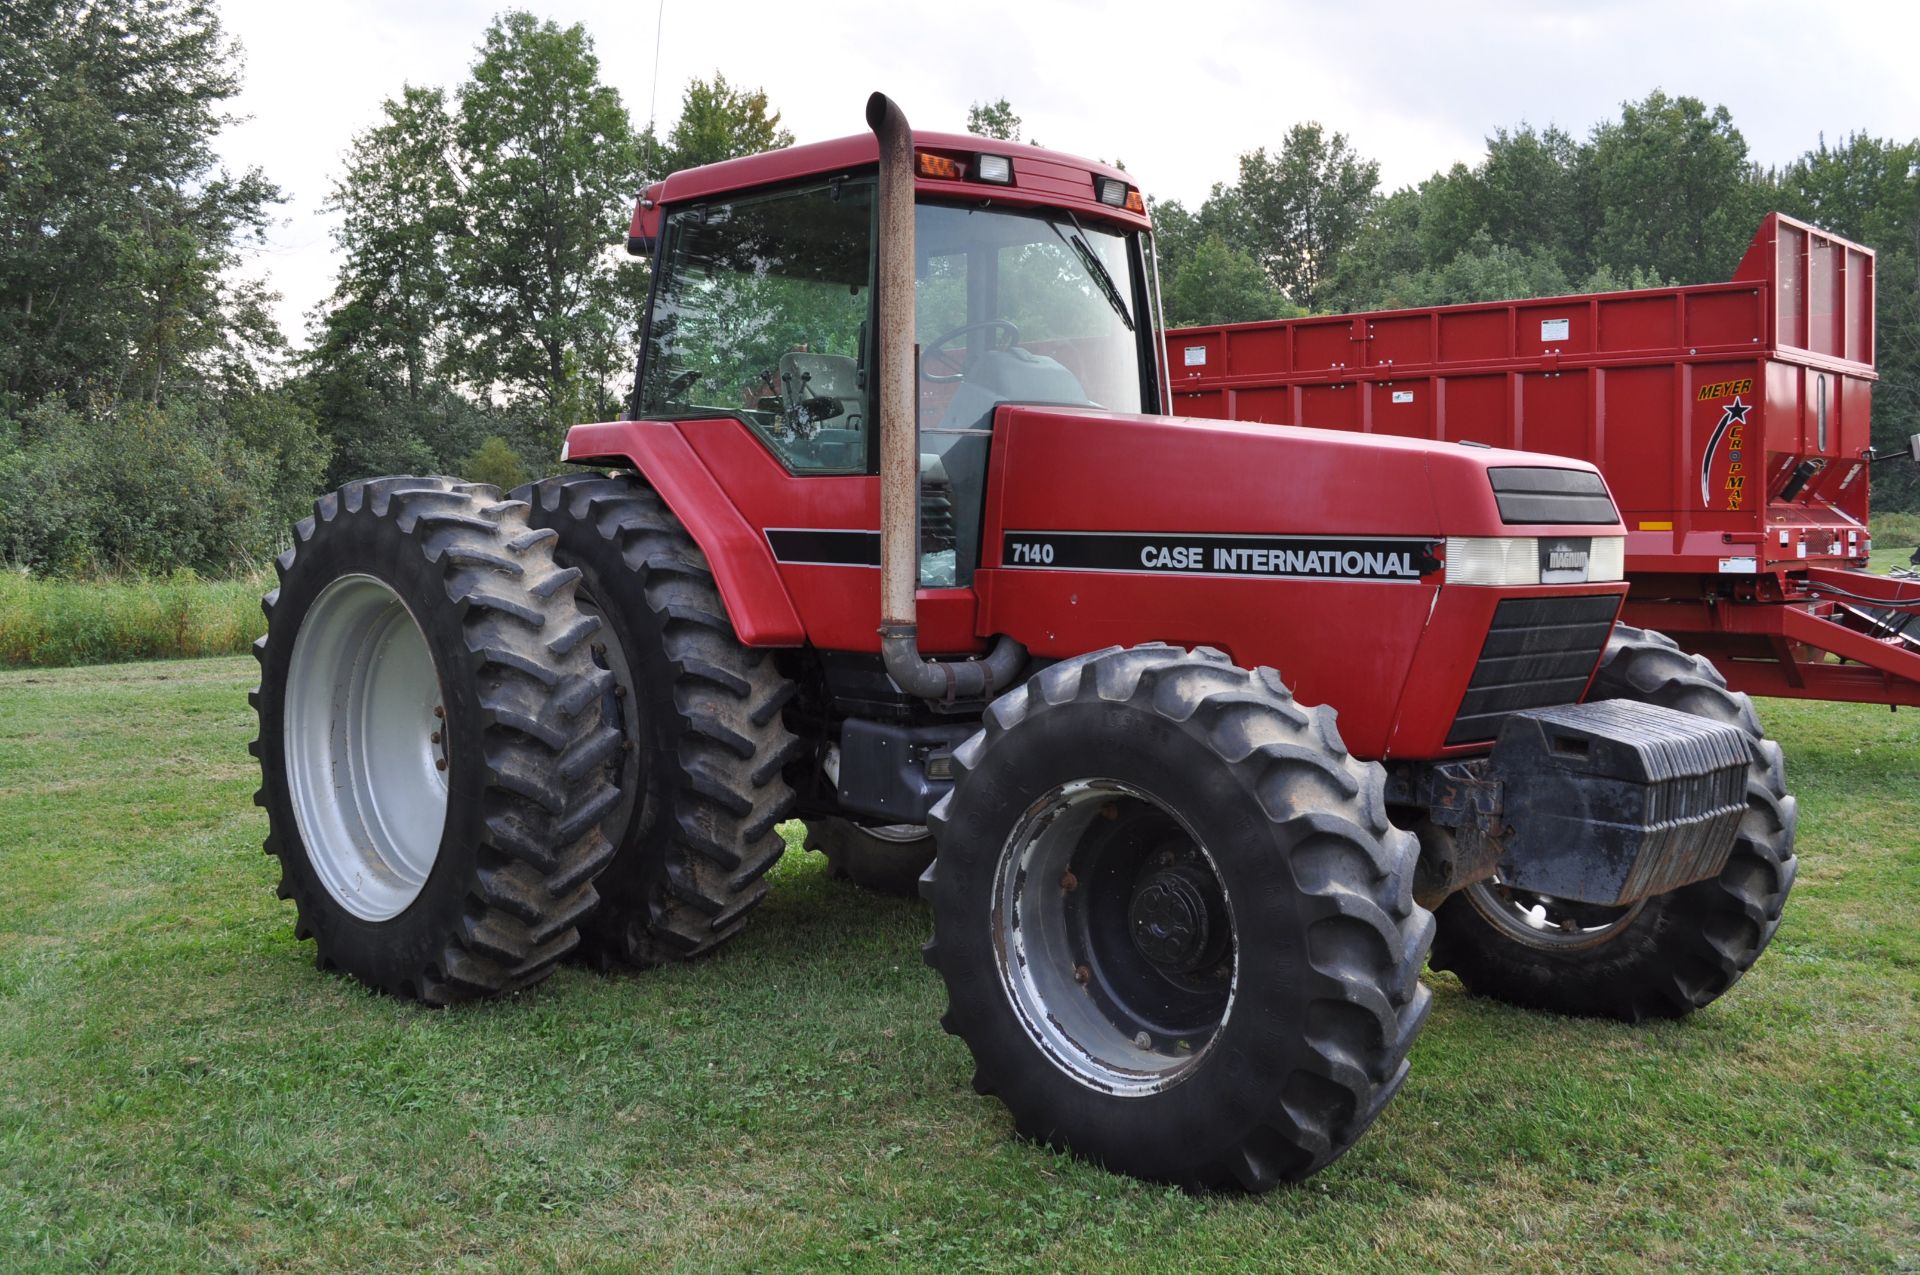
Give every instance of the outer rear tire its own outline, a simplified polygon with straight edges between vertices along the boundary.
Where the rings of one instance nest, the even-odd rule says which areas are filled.
[[[1747,786],[1748,807],[1728,862],[1719,875],[1611,914],[1480,884],[1461,891],[1441,905],[1431,964],[1456,972],[1469,992],[1532,1009],[1631,1020],[1681,1017],[1724,995],[1755,962],[1776,933],[1798,867],[1793,848],[1797,816],[1796,800],[1786,792],[1781,749],[1765,736],[1748,696],[1728,691],[1722,675],[1704,658],[1687,654],[1663,634],[1617,625],[1595,678],[1589,699],[1621,698],[1654,704],[1739,726],[1748,733],[1753,747]],[[1556,916],[1571,929],[1588,924],[1586,933],[1553,934]]]
[[[1430,996],[1417,980],[1432,934],[1432,918],[1411,899],[1417,844],[1387,821],[1381,769],[1347,754],[1329,709],[1299,706],[1270,669],[1240,670],[1218,652],[1155,645],[1103,651],[1053,665],[989,706],[982,730],[955,752],[956,783],[929,818],[940,851],[922,886],[936,917],[927,957],[943,976],[950,1002],[941,1024],[967,1042],[976,1062],[975,1088],[1004,1100],[1021,1134],[1133,1175],[1195,1187],[1233,1185],[1257,1191],[1314,1173],[1348,1149],[1406,1078],[1406,1054],[1425,1019]]]
[[[800,749],[781,717],[794,686],[777,672],[768,653],[744,648],[734,633],[704,554],[661,498],[636,478],[587,472],[552,478],[513,493],[531,504],[530,522],[557,534],[556,559],[582,573],[581,598],[607,622],[605,657],[615,674],[623,733],[630,743],[622,789],[629,795],[606,825],[618,852],[600,882],[604,905],[582,928],[581,956],[594,964],[645,967],[704,954],[736,934],[767,892],[763,877],[785,849],[776,827],[792,808],[793,794],[781,771]]]
[[[439,478],[385,478],[350,484],[316,502],[314,515],[295,526],[295,546],[278,560],[279,586],[263,600],[268,632],[254,645],[263,673],[255,694],[263,784],[255,799],[270,816],[266,850],[283,865],[279,894],[296,902],[296,936],[315,940],[319,963],[397,995],[437,1005],[511,991],[545,977],[577,941],[576,927],[597,903],[592,881],[613,855],[599,824],[619,798],[610,768],[621,740],[601,711],[610,675],[591,660],[590,641],[599,624],[573,604],[576,573],[557,567],[549,552],[552,536],[527,526],[524,505],[500,500],[496,489]],[[417,730],[435,733],[426,765],[394,773],[393,715],[380,712],[396,687],[376,679],[393,651],[357,632],[338,632],[344,626],[402,633],[423,662]],[[380,853],[393,823],[437,788],[444,823],[419,841],[411,866]],[[342,586],[362,591],[375,601],[356,616],[337,605]]]
[[[829,876],[878,893],[917,898],[920,877],[935,859],[935,842],[926,828],[900,824],[884,828],[867,828],[840,818],[828,817],[808,820],[805,848],[825,855]]]

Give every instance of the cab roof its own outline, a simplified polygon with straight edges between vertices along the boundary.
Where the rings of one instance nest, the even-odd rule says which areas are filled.
[[[1098,201],[1095,177],[1117,179],[1136,186],[1129,174],[1116,167],[1036,146],[969,135],[914,130],[913,149],[961,161],[967,176],[957,180],[917,175],[916,192],[1026,206],[1065,207],[1076,213],[1146,230],[1148,217]],[[870,131],[835,139],[800,145],[677,172],[648,188],[643,199],[664,206],[699,201],[747,189],[878,166],[878,142]],[[1009,184],[988,183],[973,179],[975,155],[1005,156],[1011,161],[1012,175]]]

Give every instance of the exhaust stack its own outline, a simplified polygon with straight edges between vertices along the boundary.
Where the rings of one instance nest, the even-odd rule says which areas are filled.
[[[882,656],[890,677],[908,693],[945,702],[990,696],[1009,683],[1026,659],[1025,647],[1008,636],[1000,636],[985,660],[931,661],[920,656],[917,640],[919,453],[917,418],[914,273],[915,263],[914,162],[912,132],[900,107],[878,91],[869,98],[865,116],[879,143],[877,325],[877,377],[880,473]]]

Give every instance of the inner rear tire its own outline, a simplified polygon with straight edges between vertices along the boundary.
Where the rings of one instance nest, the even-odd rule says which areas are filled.
[[[314,515],[295,526],[295,546],[278,560],[279,587],[266,597],[267,632],[254,646],[263,671],[255,694],[263,784],[255,799],[270,816],[266,850],[281,862],[280,896],[296,902],[296,936],[315,940],[319,963],[395,994],[437,1005],[509,991],[542,979],[578,941],[577,927],[596,905],[593,879],[613,856],[599,824],[619,799],[613,769],[621,737],[601,711],[611,676],[590,657],[590,639],[599,626],[572,599],[577,575],[554,564],[549,535],[529,528],[523,505],[500,499],[495,488],[436,478],[383,478],[348,485],[316,502]]]
[[[646,967],[703,954],[736,935],[767,892],[763,877],[785,848],[776,828],[792,808],[793,794],[781,771],[801,748],[781,718],[794,686],[777,672],[769,655],[738,642],[704,554],[661,498],[636,478],[579,472],[546,480],[513,493],[531,504],[530,522],[557,535],[555,559],[582,574],[581,596],[608,626],[602,656],[614,673],[618,719],[629,744],[622,786],[627,798],[606,824],[617,855],[599,883],[605,904],[582,928],[581,958],[597,965]]]
[[[1256,1191],[1312,1174],[1348,1149],[1399,1088],[1430,997],[1418,981],[1433,921],[1411,898],[1417,843],[1387,822],[1381,769],[1347,754],[1329,709],[1299,706],[1270,669],[1243,671],[1218,652],[1155,645],[1103,651],[1053,665],[989,706],[982,729],[955,752],[956,784],[929,816],[939,853],[922,886],[934,909],[935,937],[925,950],[949,991],[943,1027],[965,1040],[975,1059],[974,1088],[1002,1098],[1022,1135],[1087,1157],[1123,1173],[1195,1187],[1233,1185]]]
[[[1781,749],[1765,737],[1749,697],[1728,691],[1724,679],[1705,658],[1687,654],[1661,633],[1617,625],[1594,681],[1589,699],[1620,698],[1655,704],[1741,727],[1751,741],[1746,811],[1728,861],[1720,875],[1624,908],[1602,908],[1509,889],[1495,881],[1466,887],[1438,908],[1432,966],[1455,972],[1470,993],[1537,1010],[1629,1020],[1683,1017],[1726,993],[1755,962],[1776,933],[1798,867],[1793,848],[1798,806],[1786,791]]]
[[[808,821],[804,848],[824,854],[829,876],[878,893],[917,898],[919,879],[935,858],[935,845],[931,833],[921,825],[893,825],[868,828],[840,818],[825,817]]]

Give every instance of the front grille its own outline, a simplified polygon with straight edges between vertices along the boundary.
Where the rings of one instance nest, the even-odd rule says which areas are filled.
[[[1511,598],[1500,602],[1468,687],[1445,743],[1450,746],[1492,741],[1507,716],[1515,711],[1574,703],[1583,692],[1607,641],[1620,601],[1614,594],[1568,597]]]
[[[1593,471],[1538,467],[1498,467],[1488,470],[1503,524],[1613,524],[1619,519],[1602,477]]]

